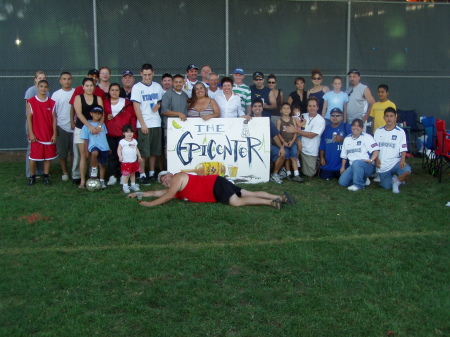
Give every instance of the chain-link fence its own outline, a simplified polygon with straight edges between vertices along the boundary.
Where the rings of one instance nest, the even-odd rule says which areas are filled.
[[[351,1],[211,0],[153,0],[149,1],[81,0],[73,2],[50,0],[7,1],[0,1],[0,33],[1,54],[0,83],[3,93],[0,97],[0,149],[17,149],[26,148],[24,91],[33,84],[35,70],[44,70],[47,74],[52,92],[59,89],[58,76],[61,71],[70,71],[74,76],[74,86],[79,85],[81,80],[90,68],[106,65],[113,69],[112,81],[119,81],[122,70],[129,69],[137,74],[141,64],[148,62],[153,64],[156,72],[155,81],[164,72],[184,74],[188,64],[209,65],[220,74],[229,74],[235,67],[242,67],[247,72],[246,83],[252,84],[250,75],[255,71],[277,74],[279,86],[287,96],[296,89],[293,83],[295,76],[305,76],[309,88],[310,69],[317,67],[324,73],[324,84],[331,86],[331,78],[336,75],[345,76],[349,68],[359,68],[362,74],[361,81],[369,86],[375,98],[378,84],[384,83],[390,86],[390,99],[401,109],[415,109],[419,115],[433,116],[444,119],[450,125],[449,101],[450,66],[449,39],[450,5],[443,3],[408,3]]]

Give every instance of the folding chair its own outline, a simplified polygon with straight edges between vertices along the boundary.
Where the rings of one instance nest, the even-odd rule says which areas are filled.
[[[417,123],[417,114],[415,110],[405,110],[397,109],[397,113],[400,117],[401,121],[406,123],[406,127],[403,127],[407,136],[408,148],[409,152],[417,156],[418,151],[417,146],[417,139],[419,135],[424,131],[420,128]],[[414,151],[412,145],[414,143]]]
[[[433,172],[438,178],[439,184],[442,180],[442,176],[445,171],[450,168],[450,145],[449,147],[450,141],[450,134],[446,130],[445,121],[438,119],[436,121],[436,135],[437,133],[436,142],[436,148],[435,150],[436,158],[434,162],[434,168]]]
[[[424,127],[424,134],[426,139],[423,144],[425,148],[422,159],[422,168],[428,170],[431,174],[434,167],[434,161],[436,157],[435,151],[436,147],[436,134],[435,117],[427,117],[422,119],[422,124]]]

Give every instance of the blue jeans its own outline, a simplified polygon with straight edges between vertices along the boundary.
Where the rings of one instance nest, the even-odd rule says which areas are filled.
[[[392,187],[392,178],[395,173],[398,177],[399,176],[407,172],[411,172],[411,168],[410,166],[406,164],[404,168],[400,170],[400,162],[397,162],[390,170],[382,173],[379,173],[380,179],[380,181],[379,186],[380,186],[385,189],[391,189]]]
[[[354,185],[360,189],[364,189],[366,180],[370,175],[372,175],[375,170],[375,166],[366,162],[362,160],[356,160],[343,172],[339,179],[339,185],[344,186],[349,186]]]

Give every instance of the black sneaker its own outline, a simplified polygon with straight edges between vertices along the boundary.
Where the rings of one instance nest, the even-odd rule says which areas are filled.
[[[152,175],[152,177],[151,175],[149,179],[151,179],[149,180],[153,182],[157,182],[157,178],[156,175]]]
[[[44,185],[49,186],[51,185],[51,183],[48,177],[44,177],[43,180]]]
[[[139,184],[142,185],[149,185],[151,184],[148,178],[146,177],[140,177],[138,180]]]
[[[30,177],[27,183],[28,186],[31,186],[35,184],[36,180],[36,178],[34,177]]]
[[[73,180],[72,178],[73,184],[79,185],[81,183],[81,179],[79,178],[74,178]]]

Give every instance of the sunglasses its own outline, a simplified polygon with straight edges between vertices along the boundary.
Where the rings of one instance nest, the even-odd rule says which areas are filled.
[[[254,79],[254,81],[261,81],[264,79],[262,78],[256,78],[258,79]]]
[[[320,80],[323,78],[319,77],[316,77],[311,79],[315,80]]]
[[[266,83],[271,84],[276,84],[276,82],[274,81],[269,81]]]
[[[348,94],[349,98],[353,92],[353,88]]]
[[[329,116],[334,117],[339,117],[343,115],[339,114],[332,114]]]

